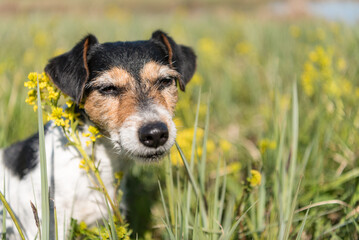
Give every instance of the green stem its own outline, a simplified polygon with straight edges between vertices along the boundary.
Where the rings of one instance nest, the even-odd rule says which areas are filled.
[[[72,132],[71,131],[71,136],[74,141],[75,145],[75,146],[83,157],[87,165],[90,169],[96,178],[100,187],[101,192],[102,192],[110,204],[111,208],[112,208],[115,215],[121,224],[125,223],[124,222],[121,215],[119,210],[114,203],[109,195],[109,194],[103,182],[99,172],[94,163],[90,158],[83,148],[81,143],[78,137]]]

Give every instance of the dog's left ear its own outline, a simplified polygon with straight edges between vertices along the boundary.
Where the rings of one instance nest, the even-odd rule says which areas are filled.
[[[88,59],[88,53],[91,48],[99,42],[96,37],[90,34],[84,38],[73,47],[73,49],[68,52],[54,58],[50,60],[48,64],[45,68],[45,71],[54,83],[60,90],[74,99],[79,104],[81,100],[83,95],[85,85],[88,80],[89,76]]]
[[[181,45],[176,44],[174,40],[162,31],[158,30],[158,31],[153,32],[151,40],[160,46],[168,55],[168,59],[169,65],[181,74],[179,81],[180,88],[183,92],[185,89],[185,87],[192,77],[196,69],[196,56],[193,50],[189,47]]]

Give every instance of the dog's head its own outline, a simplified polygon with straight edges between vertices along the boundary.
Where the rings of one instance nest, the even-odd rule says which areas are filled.
[[[85,111],[89,118],[94,123],[102,130],[103,134],[109,137],[120,151],[126,153],[130,158],[151,161],[161,158],[171,147],[175,142],[176,129],[172,119],[177,98],[177,83],[182,91],[193,76],[196,66],[196,57],[191,48],[176,44],[174,40],[162,31],[157,31],[152,34],[151,40],[128,42],[99,43],[94,35],[89,35],[77,44],[71,51],[50,60],[45,70],[56,86],[78,103],[83,102]]]

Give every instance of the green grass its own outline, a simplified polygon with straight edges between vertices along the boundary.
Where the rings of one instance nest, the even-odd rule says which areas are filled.
[[[87,33],[94,33],[100,41],[148,39],[153,31],[159,28],[168,32],[176,41],[193,47],[198,56],[198,75],[189,84],[185,93],[181,93],[175,117],[180,119],[178,144],[183,154],[173,151],[169,159],[165,159],[161,165],[147,166],[137,166],[131,173],[146,191],[153,195],[147,224],[141,225],[141,218],[146,210],[130,216],[130,228],[134,229],[133,240],[140,231],[139,239],[282,239],[291,239],[309,236],[313,238],[358,239],[358,214],[354,210],[359,202],[358,134],[359,122],[358,108],[359,92],[359,52],[356,47],[359,39],[359,32],[356,27],[310,19],[294,20],[263,20],[228,10],[224,12],[212,10],[194,11],[184,8],[165,13],[137,13],[116,7],[105,8],[102,12],[89,17],[86,12],[50,13],[39,11],[1,16],[0,33],[4,47],[0,48],[0,146],[4,147],[37,131],[37,115],[25,104],[26,90],[22,85],[30,71],[41,72],[47,60],[57,53],[68,50]],[[252,168],[262,173],[262,184],[252,188],[248,181]],[[196,140],[186,145],[181,133],[192,128],[191,137]],[[314,66],[315,72],[307,72],[311,77],[310,85],[302,81],[308,65]],[[226,149],[220,144],[224,140],[230,142],[230,150]],[[308,86],[313,88],[310,95],[307,91]]]

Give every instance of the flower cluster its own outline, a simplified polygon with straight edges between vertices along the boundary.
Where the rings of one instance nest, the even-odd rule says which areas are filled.
[[[28,97],[25,102],[32,106],[33,104],[35,112],[40,107],[36,103],[39,94],[41,98],[41,108],[47,116],[47,120],[52,121],[57,126],[62,127],[64,134],[67,138],[70,145],[76,148],[81,154],[83,158],[78,166],[85,170],[91,180],[94,184],[96,188],[101,190],[114,213],[114,217],[119,223],[123,224],[122,216],[113,200],[111,199],[98,171],[98,164],[96,165],[96,159],[94,159],[94,148],[96,140],[102,136],[98,128],[90,125],[87,130],[89,132],[81,134],[83,138],[89,138],[86,142],[87,147],[92,142],[92,153],[90,156],[86,151],[82,144],[83,140],[79,135],[77,127],[81,122],[77,109],[82,107],[80,103],[79,107],[67,96],[60,91],[49,79],[45,73],[30,73],[28,76],[28,81],[23,84],[29,89]],[[116,225],[116,230],[117,234],[120,239],[129,239],[129,235],[125,225]],[[103,233],[107,236],[104,228],[102,232],[98,232],[97,235]],[[84,230],[86,226],[80,224],[80,229]],[[38,93],[38,88],[40,92]]]
[[[85,138],[86,137],[90,138],[90,140],[87,140],[86,143],[87,147],[91,142],[96,142],[96,139],[103,137],[102,136],[100,133],[100,132],[98,128],[94,126],[89,126],[88,131],[88,133],[84,133],[82,134]]]
[[[177,141],[183,152],[187,160],[189,160],[191,156],[192,148],[192,142],[194,134],[195,129],[193,127],[191,128],[179,129],[177,133],[177,138],[176,136]],[[217,145],[212,139],[207,139],[206,146],[206,150],[207,156],[211,156],[214,152],[219,150],[225,154],[229,153],[232,147],[231,143],[224,139],[220,139]],[[203,149],[204,131],[202,128],[197,128],[196,137],[196,146],[195,159],[201,157],[203,153]],[[178,152],[174,146],[171,150],[171,160],[173,164],[182,164],[181,158]],[[178,119],[175,119],[175,124],[178,126],[182,122]]]
[[[317,46],[314,50],[309,53],[308,59],[304,66],[304,70],[301,77],[302,84],[304,92],[309,96],[313,96],[315,92],[324,90],[325,93],[330,97],[338,98],[339,97],[350,94],[352,89],[352,83],[346,79],[343,74],[346,68],[346,62],[344,58],[335,59],[333,51],[330,47],[326,49],[321,46]]]
[[[251,187],[255,187],[260,185],[261,183],[261,173],[259,171],[255,170],[252,170],[250,171],[251,175],[247,180],[249,183]]]
[[[44,73],[39,74],[35,72],[31,72],[28,76],[28,81],[24,83],[24,86],[28,88],[29,89],[28,96],[25,101],[28,104],[33,106],[34,111],[36,111],[38,107],[37,104],[37,81],[39,82],[39,86],[41,98],[44,107],[46,105],[50,106],[56,104],[60,96],[60,92],[52,83],[49,79],[47,75]]]

